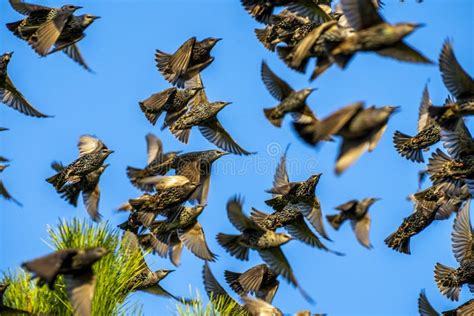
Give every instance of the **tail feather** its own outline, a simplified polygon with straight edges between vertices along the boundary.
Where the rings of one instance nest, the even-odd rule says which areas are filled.
[[[217,240],[218,242],[225,250],[238,259],[245,261],[249,261],[249,248],[240,245],[239,243],[239,239],[240,235],[232,235],[220,233],[217,236]]]
[[[347,54],[349,55],[343,54],[336,54],[334,55],[330,55],[332,59],[340,68],[345,69],[348,64],[354,55],[352,54]]]
[[[266,117],[273,125],[277,127],[281,127],[283,118],[284,116],[276,109],[278,108],[268,108],[263,110]]]
[[[410,247],[410,239],[400,235],[397,230],[397,232],[393,233],[384,240],[385,244],[390,248],[398,252],[407,254],[411,254]]]
[[[66,182],[64,176],[62,172],[61,172],[46,179],[47,182],[51,184],[58,190],[62,188]]]
[[[332,227],[336,230],[340,230],[339,229],[344,220],[343,216],[341,214],[338,214],[334,215],[326,215],[327,220]]]
[[[457,301],[459,299],[459,295],[461,290],[461,287],[458,281],[456,270],[439,263],[437,263],[434,272],[435,276],[435,280],[439,289],[441,293],[449,298],[449,299]]]
[[[158,119],[162,112],[162,111],[157,112],[157,113],[149,111],[144,102],[139,102],[139,104],[140,108],[149,122],[153,125],[155,125]]]
[[[301,63],[299,65],[295,65],[295,63],[293,63],[293,57],[292,53],[293,49],[292,47],[282,46],[283,47],[278,47],[277,50],[278,55],[283,62],[289,67],[294,70],[301,73],[305,73],[309,60],[309,58],[307,58],[303,59]]]
[[[16,33],[14,34],[18,33],[18,27],[22,24],[23,20],[19,20],[19,21],[8,23],[6,25],[9,31]]]
[[[267,36],[269,31],[270,30],[266,28],[264,29],[255,29],[255,33],[258,40],[262,43],[264,47],[271,51],[275,51],[275,45],[267,41]]]
[[[427,168],[427,172],[431,175],[439,173],[444,169],[445,165],[451,161],[452,160],[449,156],[439,149],[437,149],[432,155],[432,156],[429,160],[428,166]]]
[[[237,279],[243,274],[226,270],[225,270],[224,274],[226,281],[233,290],[240,296],[246,295],[245,291]]]
[[[154,188],[153,184],[149,183],[146,183],[145,178],[152,176],[150,175],[149,175],[146,169],[141,169],[129,166],[127,168],[127,175],[131,183],[136,187],[141,190],[148,192],[153,192]]]
[[[314,81],[316,79],[323,73],[328,69],[329,69],[332,64],[332,63],[329,57],[318,57],[317,61],[316,66],[312,74],[311,73],[310,81]]]
[[[415,162],[424,163],[423,153],[422,155],[422,149],[417,149],[413,148],[410,144],[411,136],[402,133],[396,130],[393,137],[393,141],[396,149],[399,154],[409,160]]]

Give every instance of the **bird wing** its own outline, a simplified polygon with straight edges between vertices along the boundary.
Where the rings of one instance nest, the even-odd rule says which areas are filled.
[[[169,60],[169,64],[171,68],[172,73],[174,73],[174,77],[178,78],[183,75],[187,71],[191,57],[192,51],[196,41],[196,37],[192,37],[182,44],[175,53],[171,56]]]
[[[441,138],[444,146],[448,152],[450,156],[454,159],[461,159],[466,156],[474,155],[474,142],[470,132],[466,126],[463,119],[459,119],[457,123],[454,130],[442,130],[441,134]]]
[[[96,278],[93,274],[92,269],[88,271],[80,274],[72,275],[64,275],[64,280],[69,300],[73,308],[75,315],[82,315],[87,316],[92,315],[91,311],[92,307],[92,303],[95,287],[96,282]]]
[[[228,152],[238,155],[249,155],[253,153],[247,151],[240,146],[235,141],[216,118],[210,120],[204,125],[199,125],[199,129],[202,135],[210,142],[214,144],[218,147]]]
[[[194,160],[196,161],[186,161],[179,163],[178,164],[175,171],[176,171],[176,175],[184,176],[185,177],[189,179],[189,181],[194,182],[199,182],[201,177],[201,170],[200,165],[198,160]]]
[[[449,92],[457,98],[461,98],[465,96],[470,96],[474,95],[474,81],[472,77],[465,71],[459,63],[453,51],[452,45],[450,41],[446,40],[444,43],[439,59],[439,65],[440,71],[442,75],[443,81],[445,85]]]
[[[53,161],[51,164],[51,168],[57,172],[61,172],[65,167],[64,166],[61,162],[57,161]]]
[[[251,268],[243,273],[238,277],[238,281],[241,286],[245,292],[255,292],[259,290],[263,281],[264,274],[265,274],[268,268],[265,264],[261,264]]]
[[[261,73],[262,81],[263,81],[267,89],[274,98],[281,101],[290,95],[294,91],[292,87],[288,85],[285,81],[280,78],[274,73],[271,70],[267,64],[262,60]]]
[[[178,237],[191,252],[198,257],[204,260],[209,261],[215,261],[216,256],[209,248],[206,241],[204,232],[202,227],[200,223],[196,222],[192,227],[185,229],[178,229],[177,233]]]
[[[57,41],[63,29],[71,15],[71,13],[66,12],[57,15],[54,19],[42,24],[31,38],[30,37],[29,43],[31,46],[39,55],[44,56],[48,55],[51,48]]]
[[[183,243],[179,240],[176,233],[172,233],[169,238],[168,240],[169,246],[169,254],[170,260],[174,266],[179,266],[181,261],[181,256],[183,247]]]
[[[324,227],[322,214],[321,205],[319,199],[315,197],[311,208],[302,208],[301,211],[306,218],[310,223],[322,237],[329,240],[328,234],[327,233]]]
[[[352,220],[351,222],[352,228],[358,240],[361,244],[367,248],[372,248],[372,246],[369,240],[369,232],[370,228],[371,220],[369,213],[366,213],[364,217],[362,219],[358,220]]]
[[[400,42],[385,48],[376,51],[376,53],[382,56],[387,57],[393,58],[398,60],[416,63],[433,64],[433,62],[416,50],[404,42],[400,41]]]
[[[10,200],[17,204],[18,206],[22,206],[22,204],[11,196],[9,192],[7,190],[2,181],[0,179],[0,196],[3,196],[6,200]]]
[[[0,98],[1,102],[14,109],[26,115],[35,117],[39,117],[43,118],[48,116],[40,112],[34,108],[16,88],[11,80],[7,74],[4,87],[0,87]]]
[[[162,159],[163,151],[163,145],[160,139],[153,134],[149,132],[146,136],[147,150],[147,163],[148,165],[154,161],[161,162],[163,158]],[[165,90],[165,91],[169,90],[173,90],[171,89],[173,88]],[[166,100],[169,96],[169,93],[166,98]]]
[[[349,201],[336,207],[334,208],[342,212],[347,212],[351,210],[358,202],[357,200],[352,200],[350,201]]]
[[[470,261],[473,257],[473,232],[470,221],[470,198],[465,203],[463,207],[458,213],[454,222],[452,236],[451,236],[453,252],[456,259],[460,264],[464,260],[469,259]]]
[[[39,278],[46,283],[52,288],[61,267],[64,261],[70,259],[77,254],[77,250],[73,249],[64,249],[55,252],[51,254],[44,256],[22,264],[23,268],[33,273],[35,277]]]
[[[350,140],[348,139],[344,139],[340,148],[338,156],[336,163],[336,174],[340,174],[346,169],[362,155],[369,147],[369,143],[367,138],[362,138],[360,139],[354,139]]]
[[[274,177],[273,182],[273,188],[278,188],[287,186],[289,183],[289,178],[286,166],[286,158],[289,147],[289,145],[288,145],[283,155],[281,156],[279,164],[277,166]]]
[[[84,155],[94,153],[99,151],[103,148],[106,147],[104,143],[102,141],[95,137],[90,135],[82,135],[79,140],[78,144],[79,154],[80,157]]]
[[[432,106],[431,98],[430,97],[428,87],[426,84],[423,91],[422,97],[419,108],[419,115],[418,122],[417,131],[420,132],[435,122],[432,120],[429,114],[428,110],[430,106]]]
[[[158,253],[159,256],[165,258],[169,249],[169,248],[167,244],[159,240],[152,234],[144,234],[146,235],[141,235],[137,236],[140,244],[145,251],[153,251],[154,253]]]
[[[214,301],[220,302],[219,306],[226,306],[230,304],[235,305],[239,305],[225,290],[219,283],[214,276],[208,265],[207,261],[203,267],[203,280],[205,289],[208,296],[210,298]]]
[[[317,140],[323,140],[328,138],[332,135],[337,134],[357,113],[363,109],[364,103],[362,102],[358,102],[344,107],[334,112],[330,115],[321,121],[317,130]]]
[[[89,215],[92,219],[96,222],[100,221],[102,216],[101,215],[98,210],[98,206],[100,198],[100,191],[99,184],[97,184],[93,190],[88,191],[84,191],[82,192],[84,204]]]
[[[303,216],[297,216],[299,217],[289,225],[285,226],[286,230],[290,233],[290,235],[307,244],[312,247],[315,247],[329,251],[329,250],[319,239],[311,230],[305,222]]]
[[[190,181],[187,177],[179,175],[175,175],[173,176],[163,176],[157,177],[153,179],[153,183],[157,191],[164,190],[175,187],[178,187],[184,185]]]
[[[141,290],[148,293],[173,299],[180,302],[183,300],[175,296],[163,288],[160,284],[156,283],[154,285]]]
[[[259,249],[258,252],[262,258],[274,272],[281,275],[291,283],[294,285],[298,285],[289,263],[287,259],[282,251],[280,247],[271,247],[273,248]]]
[[[428,300],[424,290],[422,290],[419,297],[418,302],[418,309],[420,316],[439,316],[439,314],[432,306]]]
[[[28,15],[35,11],[39,11],[43,10],[47,11],[51,10],[51,8],[44,6],[33,4],[25,3],[24,1],[20,0],[9,0],[10,3],[13,9],[19,13],[24,15]]]
[[[342,9],[345,17],[346,17],[351,27],[357,30],[365,29],[385,22],[382,17],[381,17],[372,1],[368,0],[341,0]]]
[[[388,125],[386,124],[381,127],[370,137],[369,141],[369,145],[368,150],[369,152],[373,151],[379,142],[381,138],[386,130]]]
[[[297,1],[292,1],[287,7],[288,10],[295,13],[300,16],[307,17],[312,21],[319,24],[325,22],[333,20],[320,6],[318,3],[312,0],[299,0]]]
[[[230,221],[235,228],[242,232],[249,228],[260,230],[259,226],[254,223],[251,219],[244,215],[242,208],[243,203],[243,199],[239,196],[235,196],[228,201],[226,206],[227,210],[227,214]]]
[[[200,170],[201,174],[199,178],[199,185],[195,192],[194,192],[190,198],[191,200],[195,199],[201,205],[205,205],[207,202],[207,198],[210,186],[210,182],[211,178],[210,170]]]
[[[92,72],[92,71],[87,64],[84,59],[77,44],[74,43],[67,46],[61,49],[67,56],[80,65],[85,69],[90,72]],[[55,48],[54,50],[49,53],[52,53],[56,51],[56,49]]]

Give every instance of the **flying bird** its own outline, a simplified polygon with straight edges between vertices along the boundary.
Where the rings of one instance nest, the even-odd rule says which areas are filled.
[[[393,141],[396,149],[399,154],[409,160],[416,162],[424,162],[423,154],[422,151],[428,151],[429,147],[439,142],[441,138],[441,129],[438,123],[429,116],[428,109],[432,105],[427,85],[424,87],[422,98],[419,109],[419,113],[417,133],[416,135],[412,137],[398,131],[394,132]]]
[[[167,81],[180,88],[184,88],[186,82],[197,75],[206,68],[215,60],[210,54],[214,46],[222,39],[210,37],[198,42],[196,37],[192,37],[182,44],[174,54],[169,54],[157,49],[155,57],[157,68]]]
[[[84,176],[76,183],[63,187],[57,192],[60,193],[62,198],[75,207],[77,207],[78,197],[82,192],[83,201],[87,211],[92,220],[96,222],[100,221],[102,217],[98,209],[101,194],[99,186],[99,181],[102,174],[109,165],[108,164],[104,164],[97,169]],[[59,173],[63,171],[65,167],[59,162],[53,162],[51,166],[55,171]]]
[[[152,95],[144,101],[139,102],[140,108],[145,115],[148,121],[154,126],[163,112],[166,112],[166,114],[162,128],[163,129],[174,124],[179,117],[186,112],[187,106],[189,102],[197,93],[201,88],[178,89],[174,87],[172,87]]]
[[[207,140],[223,150],[239,155],[248,155],[253,154],[240,147],[219,122],[217,115],[223,108],[232,103],[220,101],[210,103],[204,90],[205,89],[201,89],[192,100],[188,111],[178,118],[172,126],[170,126],[170,130],[182,143],[187,143],[189,138],[190,133],[193,126],[197,126],[202,134]],[[203,87],[200,75],[197,75],[194,80],[197,87]]]
[[[99,139],[93,136],[88,135],[84,135],[80,137],[78,145],[79,153],[79,158],[77,159],[67,166],[63,167],[58,173],[46,179],[47,182],[52,184],[59,193],[63,190],[65,186],[73,185],[83,181],[85,177],[99,169],[107,158],[113,151],[107,148],[107,146]]]
[[[345,38],[344,41],[330,50],[330,56],[341,68],[345,68],[356,52],[362,51],[372,51],[382,56],[393,58],[402,61],[429,64],[433,64],[430,60],[404,42],[403,39],[422,25],[415,23],[404,23],[390,24],[385,21],[379,13],[375,4],[370,0],[341,0],[342,9],[350,25],[355,31],[352,35]]]
[[[468,285],[471,293],[474,293],[474,256],[473,252],[474,246],[474,232],[471,225],[470,218],[470,199],[468,199],[459,213],[458,213],[454,222],[451,240],[454,255],[459,264],[457,269],[446,266],[440,263],[437,263],[434,270],[434,277],[437,285],[441,293],[454,301],[458,301],[461,289],[464,284]]]
[[[336,215],[327,215],[326,217],[328,221],[335,230],[338,230],[345,221],[349,220],[356,237],[360,244],[369,249],[373,247],[369,239],[369,232],[371,223],[371,219],[369,213],[369,209],[379,198],[366,198],[360,201],[356,200],[352,200],[336,207],[336,210],[340,211],[340,213]]]
[[[242,273],[234,272],[226,270],[224,273],[226,281],[233,291],[237,293],[240,297],[244,297],[250,293],[255,293],[256,297],[265,301],[271,304],[276,293],[279,287],[278,274],[272,271],[268,265],[264,264],[255,266]]]
[[[429,301],[424,290],[423,289],[420,293],[418,301],[418,309],[420,316],[438,316],[442,315],[444,316],[469,315],[474,314],[474,299],[472,299],[452,310],[442,312],[441,314],[436,311]]]
[[[0,56],[0,101],[6,105],[28,116],[43,118],[50,117],[40,112],[30,104],[22,94],[17,89],[14,85],[10,78],[8,74],[8,66],[12,56],[14,52],[8,52]]]
[[[307,116],[314,117],[313,113],[306,103],[306,98],[316,89],[308,88],[296,91],[286,82],[276,75],[265,62],[262,62],[261,71],[262,80],[272,96],[280,102],[276,107],[263,109],[266,117],[274,126],[281,127],[282,122],[286,114],[291,113],[294,117],[299,118],[299,116],[303,114]]]
[[[430,106],[429,111],[430,115],[434,117],[439,123],[443,127],[447,129],[452,129],[458,118],[462,116],[473,115],[474,113],[474,80],[459,63],[454,53],[451,42],[448,38],[444,43],[439,59],[439,67],[444,84],[448,90],[455,98],[442,107]]]
[[[92,302],[94,294],[96,279],[91,266],[106,255],[109,251],[102,247],[87,249],[77,249],[71,248],[59,250],[53,253],[22,264],[23,268],[32,273],[34,278],[38,278],[41,285],[46,283],[50,289],[54,289],[54,285],[56,280],[59,275],[63,275],[67,294],[75,315],[87,316],[92,315]]]
[[[12,201],[13,202],[19,206],[22,206],[22,204],[11,196],[11,195],[7,190],[5,186],[2,181],[1,179],[0,182],[0,196],[1,196],[8,201]],[[0,163],[0,173],[1,173],[10,165],[1,165]]]

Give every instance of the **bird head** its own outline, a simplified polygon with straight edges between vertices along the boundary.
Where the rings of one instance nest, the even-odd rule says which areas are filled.
[[[420,23],[399,23],[395,25],[395,27],[398,32],[403,35],[407,35],[410,34],[416,30],[416,29],[424,26],[424,24]]]
[[[222,38],[218,38],[210,37],[205,39],[201,42],[203,43],[207,45],[207,46],[212,48],[213,47],[221,40],[222,40]]]
[[[5,53],[0,57],[2,62],[6,64],[8,64],[9,63],[14,52],[9,52]]]
[[[284,233],[278,233],[277,235],[277,239],[280,245],[286,244],[287,243],[291,240],[294,239],[291,235]]]
[[[212,162],[225,155],[231,154],[230,153],[225,151],[219,150],[210,150],[209,153],[209,158],[210,156],[209,162]]]
[[[94,263],[109,253],[109,252],[110,251],[103,247],[94,247],[96,248],[86,249],[85,252],[86,258],[87,258],[85,263],[88,264],[92,264]]]
[[[158,278],[160,280],[164,278],[170,273],[176,271],[174,270],[161,269],[156,271],[155,270],[155,274]]]
[[[100,151],[101,156],[103,157],[107,157],[111,154],[115,152],[114,151],[109,149],[108,148],[104,146]]]
[[[320,178],[322,175],[322,173],[318,173],[311,176],[305,181],[304,185],[306,193],[307,194],[313,194],[316,187],[319,182]]]
[[[81,24],[84,28],[87,27],[93,23],[96,19],[100,19],[101,18],[100,16],[96,16],[91,14],[84,14],[79,17],[81,21]]]
[[[61,9],[62,10],[64,11],[73,13],[74,12],[77,10],[82,8],[81,6],[77,6],[69,4],[62,6]]]
[[[369,197],[371,198],[367,198],[361,201],[362,205],[363,203],[367,208],[369,207],[377,201],[381,200],[379,199],[381,198],[375,198]]]
[[[224,108],[228,105],[232,104],[232,102],[216,101],[218,102],[214,102],[213,105],[217,110],[218,111],[222,110]]]
[[[316,88],[306,88],[302,90],[304,97],[308,97],[312,92],[316,90]]]
[[[385,105],[384,110],[390,114],[393,114],[399,112],[401,107],[399,106],[386,106]]]

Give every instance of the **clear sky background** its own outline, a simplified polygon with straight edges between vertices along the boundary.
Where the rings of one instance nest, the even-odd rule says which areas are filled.
[[[12,160],[11,166],[1,176],[12,195],[24,204],[23,208],[0,199],[0,270],[15,269],[21,262],[51,252],[45,242],[47,225],[55,225],[59,218],[87,217],[82,201],[76,210],[62,200],[44,179],[53,174],[50,164],[54,159],[69,163],[77,157],[76,143],[81,134],[95,134],[116,152],[107,159],[111,166],[101,178],[102,195],[100,209],[106,219],[115,225],[125,220],[127,216],[113,212],[120,203],[141,193],[128,182],[125,171],[127,165],[144,166],[146,162],[145,135],[152,131],[162,139],[166,150],[196,151],[215,148],[194,129],[188,145],[181,144],[167,132],[150,125],[138,107],[138,101],[169,87],[155,67],[154,56],[155,48],[172,53],[189,37],[223,37],[212,52],[216,59],[202,74],[209,100],[233,101],[231,105],[218,114],[222,124],[245,149],[258,152],[256,156],[244,157],[228,155],[215,164],[207,208],[200,218],[211,249],[219,255],[219,260],[210,267],[224,286],[223,270],[243,271],[262,262],[257,254],[252,252],[249,263],[231,257],[217,244],[215,237],[218,232],[235,233],[227,218],[225,207],[227,199],[238,193],[245,197],[245,212],[252,206],[269,212],[263,201],[270,196],[263,190],[270,188],[275,167],[286,145],[292,143],[287,159],[291,160],[290,179],[299,182],[314,173],[323,173],[317,192],[325,214],[332,214],[334,207],[349,200],[371,196],[383,198],[371,208],[372,224],[370,237],[375,249],[369,251],[358,244],[348,223],[337,232],[325,225],[333,241],[327,245],[348,255],[339,257],[309,247],[297,241],[289,242],[283,249],[303,287],[314,297],[318,305],[310,306],[296,290],[283,281],[273,303],[288,314],[304,309],[336,315],[416,315],[419,290],[425,287],[429,300],[440,311],[453,308],[472,297],[467,288],[463,288],[459,303],[452,303],[440,294],[433,279],[433,269],[436,262],[457,266],[451,250],[450,237],[453,219],[434,223],[420,235],[412,238],[412,256],[400,254],[386,247],[383,241],[413,210],[406,197],[417,189],[417,173],[424,165],[412,163],[399,156],[393,147],[392,136],[396,129],[409,134],[415,134],[419,102],[424,85],[428,82],[433,102],[439,104],[447,97],[437,66],[423,66],[399,62],[372,54],[358,54],[345,72],[333,67],[310,85],[307,76],[293,72],[256,40],[254,29],[261,26],[246,13],[238,0],[188,0],[110,1],[73,1],[85,7],[78,14],[89,12],[103,17],[88,29],[87,36],[79,45],[86,60],[96,74],[89,73],[60,53],[40,59],[27,45],[0,26],[0,51],[16,51],[8,69],[12,80],[30,101],[43,112],[56,117],[48,119],[29,118],[0,105],[0,125],[11,130],[0,134],[0,153]],[[260,65],[263,59],[295,88],[310,86],[318,88],[309,99],[310,106],[320,118],[352,102],[363,100],[369,105],[399,105],[403,111],[393,116],[385,134],[375,151],[365,155],[339,178],[333,172],[338,143],[325,144],[317,150],[302,143],[292,131],[289,118],[279,130],[265,120],[262,109],[277,104],[266,90],[260,78]],[[470,0],[425,0],[421,5],[412,0],[387,0],[382,14],[391,22],[424,22],[427,26],[417,31],[406,40],[433,60],[437,60],[443,41],[448,37],[453,39],[455,52],[462,65],[474,76],[474,3]],[[205,296],[201,276],[203,262],[184,249],[182,266],[161,284],[175,295],[189,295],[189,284]],[[174,302],[137,292],[130,299],[143,301],[146,315],[170,314],[174,307]],[[1,24],[22,18],[3,0],[0,4]],[[150,256],[148,261],[153,269],[174,268],[168,260]],[[61,6],[61,1],[41,1],[46,6]]]

